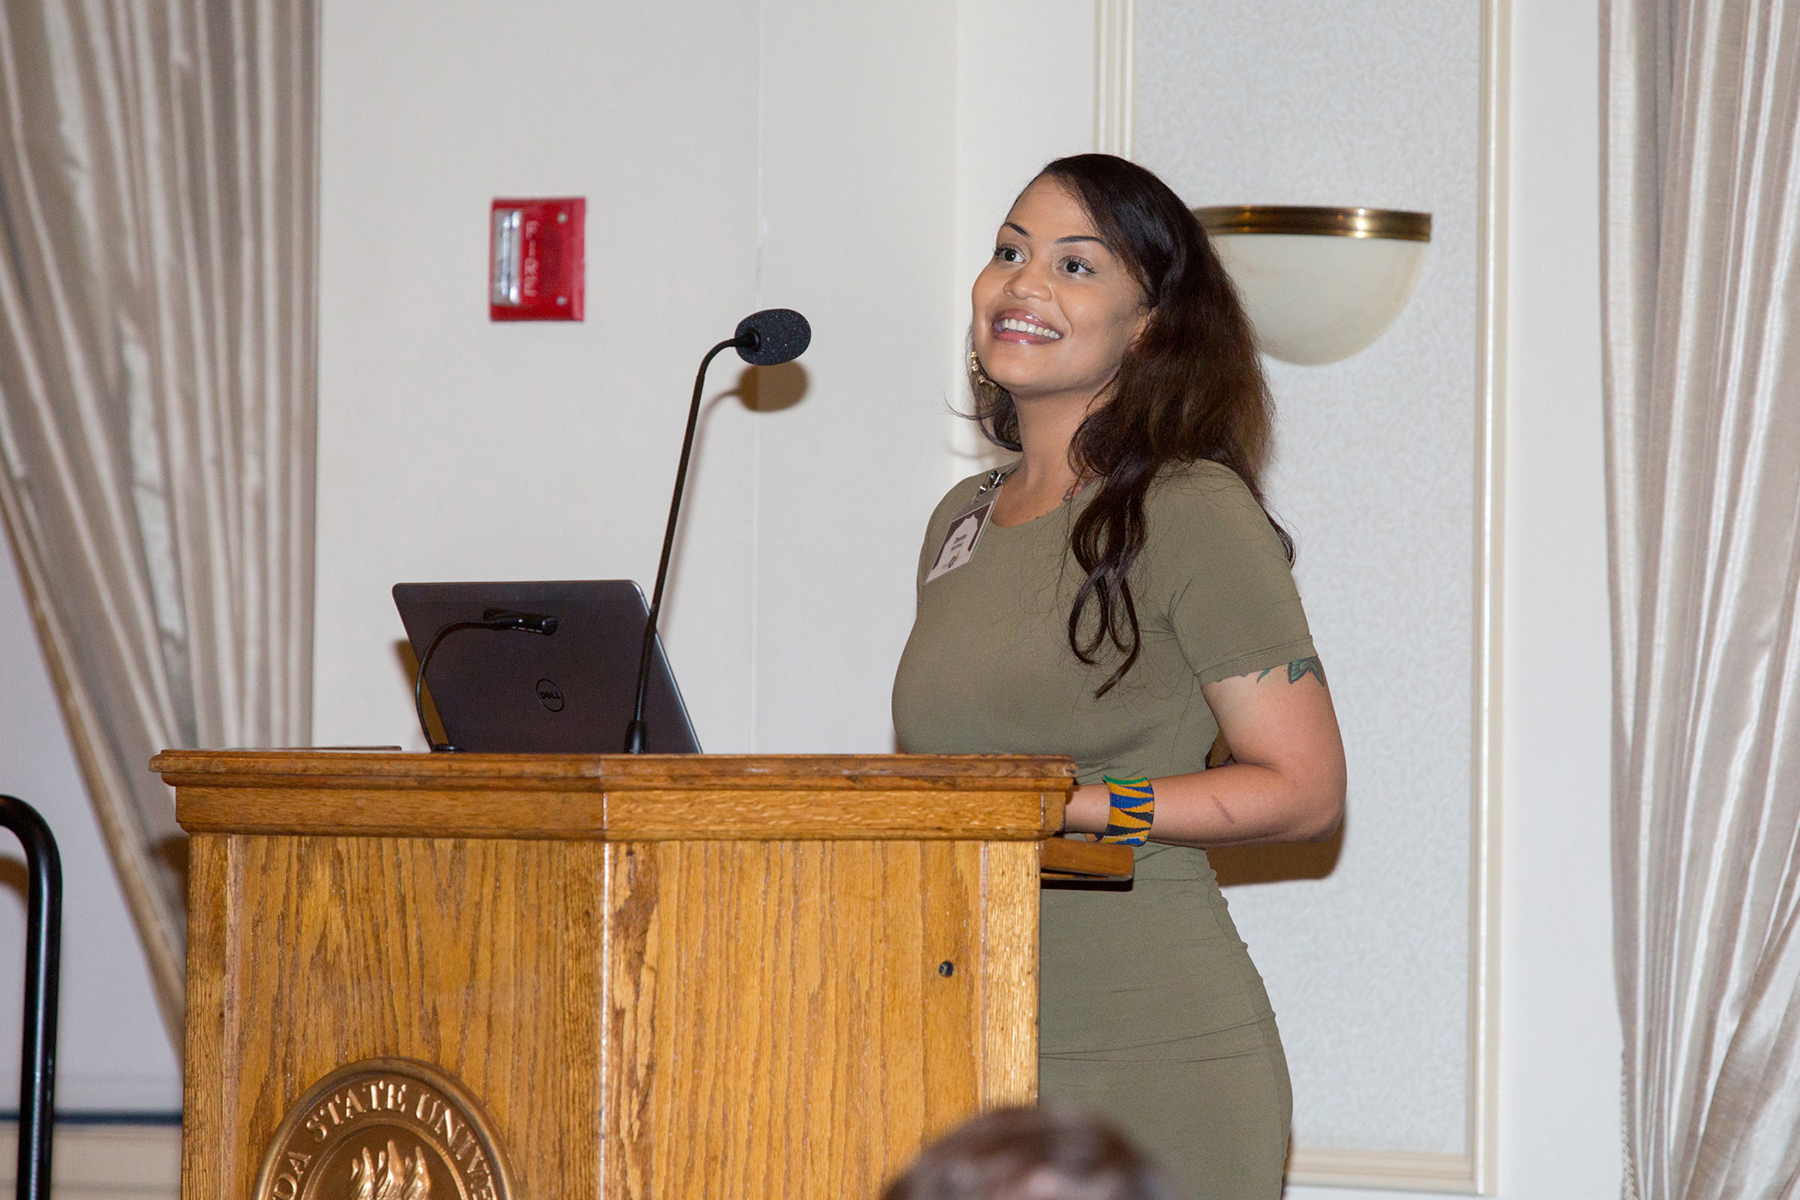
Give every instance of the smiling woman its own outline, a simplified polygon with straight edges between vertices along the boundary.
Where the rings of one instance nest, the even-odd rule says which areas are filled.
[[[974,288],[970,365],[980,421],[991,440],[1021,453],[1011,466],[959,483],[933,513],[919,566],[918,614],[895,680],[894,725],[907,751],[1070,754],[1079,768],[1065,833],[1135,845],[1136,873],[1130,890],[1048,890],[1042,908],[1040,1092],[1107,1113],[1155,1152],[1195,1197],[1279,1197],[1291,1106],[1286,1063],[1267,997],[1200,847],[1324,837],[1337,827],[1344,797],[1344,758],[1331,699],[1290,572],[1290,542],[1263,512],[1259,482],[1273,415],[1251,332],[1222,268],[1187,206],[1149,172],[1114,156],[1085,155],[1053,162],[1014,202]]]
[[[1047,414],[1054,409],[1058,422],[1037,422],[1033,432],[1054,433],[1067,443],[1095,396],[1112,380],[1129,345],[1141,334],[1148,317],[1143,288],[1126,263],[1097,234],[1078,199],[1047,175],[1026,188],[1001,228],[993,256],[974,284],[973,350],[990,378],[1013,398]],[[1030,491],[1035,480],[1028,474],[1017,479],[1013,495]],[[1047,459],[1068,468],[1066,454]]]

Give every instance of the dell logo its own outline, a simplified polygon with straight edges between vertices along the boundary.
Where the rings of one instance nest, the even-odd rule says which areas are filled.
[[[551,712],[558,712],[563,709],[565,702],[563,692],[553,681],[547,678],[537,680],[536,689],[537,698],[544,708]]]

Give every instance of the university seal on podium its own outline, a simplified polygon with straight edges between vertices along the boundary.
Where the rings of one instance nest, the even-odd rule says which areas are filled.
[[[255,1200],[512,1200],[511,1180],[503,1150],[478,1102],[458,1081],[434,1066],[406,1058],[372,1058],[346,1065],[321,1078],[289,1109],[266,1152],[254,1193]]]

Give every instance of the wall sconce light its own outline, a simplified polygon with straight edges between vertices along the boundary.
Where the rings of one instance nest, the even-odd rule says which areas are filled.
[[[1194,209],[1239,292],[1264,352],[1285,362],[1316,366],[1348,358],[1377,339],[1404,309],[1422,272],[1431,226],[1431,214],[1380,209],[1277,206],[1219,206]]]

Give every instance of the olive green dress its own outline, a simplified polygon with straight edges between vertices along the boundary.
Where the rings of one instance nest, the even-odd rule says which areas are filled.
[[[1069,754],[1083,783],[1114,777],[1159,777],[1200,771],[1218,729],[1200,685],[1293,662],[1315,654],[1304,615],[1280,541],[1253,496],[1233,471],[1204,461],[1167,472],[1146,497],[1147,541],[1130,579],[1143,639],[1141,657],[1123,681],[1100,700],[1093,694],[1119,660],[1082,665],[1069,648],[1065,623],[1082,574],[1068,551],[1069,527],[1093,489],[1034,521],[1008,529],[989,523],[961,564],[926,583],[950,529],[988,476],[974,476],[953,488],[932,516],[920,562],[917,618],[897,672],[892,709],[900,744],[906,752]],[[1204,851],[1152,843],[1136,851],[1136,877],[1130,888],[1052,887],[1043,894],[1039,1094],[1106,1112],[1155,1154],[1194,1198],[1279,1198],[1291,1107],[1286,1063],[1265,989],[1232,922]]]

